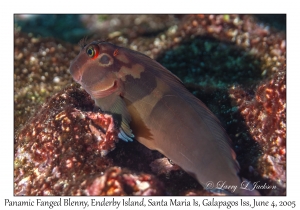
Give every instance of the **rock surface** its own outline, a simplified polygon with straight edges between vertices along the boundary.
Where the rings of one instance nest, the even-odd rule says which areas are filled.
[[[78,54],[79,48],[70,37],[89,35],[89,40],[102,39],[139,51],[157,60],[182,79],[190,91],[203,101],[220,120],[232,140],[234,149],[241,167],[241,176],[252,182],[264,183],[276,189],[259,189],[261,195],[286,195],[286,38],[284,28],[279,30],[253,16],[246,15],[84,15],[76,17],[78,29],[61,36],[45,33],[52,27],[60,27],[55,20],[43,17],[41,23],[39,16],[28,19],[16,17],[15,26],[14,77],[15,163],[14,167],[15,195],[207,195],[212,193],[205,191],[195,180],[156,151],[150,151],[138,142],[126,143],[117,139],[118,128],[111,116],[94,111],[94,103],[86,92],[73,82],[68,70],[70,61]],[[55,17],[56,21],[69,23],[68,17]],[[38,27],[31,20],[42,24]]]

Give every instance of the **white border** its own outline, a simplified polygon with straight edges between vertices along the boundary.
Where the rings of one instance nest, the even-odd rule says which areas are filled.
[[[4,207],[4,199],[22,200],[37,199],[34,197],[13,197],[13,140],[14,136],[13,129],[13,26],[13,14],[18,13],[123,13],[221,13],[287,13],[287,101],[287,191],[288,196],[268,197],[256,197],[257,200],[266,200],[271,201],[290,200],[288,201],[298,200],[297,206],[300,205],[298,197],[300,187],[298,177],[300,173],[299,154],[299,112],[300,107],[299,98],[299,70],[299,39],[299,22],[298,7],[291,2],[275,1],[261,1],[256,0],[246,1],[188,1],[146,1],[90,1],[58,1],[54,0],[50,1],[35,1],[27,0],[25,1],[12,1],[1,4],[1,31],[0,35],[2,41],[0,53],[1,57],[1,96],[2,96],[0,113],[1,119],[1,136],[0,157],[1,165],[0,203],[1,209],[7,209],[10,207]],[[242,198],[227,197],[215,198],[221,200],[238,200]],[[71,199],[78,200],[90,200],[91,198],[76,197]],[[156,200],[163,199],[171,199],[164,197],[155,197]],[[48,200],[53,200],[54,197],[42,198]],[[242,197],[252,202],[253,198]],[[196,199],[206,199],[206,197],[200,197]],[[117,209],[114,207],[110,207],[106,209]],[[186,197],[178,197],[182,200]],[[191,200],[195,197],[185,199]],[[62,207],[59,209],[66,209],[66,207]]]

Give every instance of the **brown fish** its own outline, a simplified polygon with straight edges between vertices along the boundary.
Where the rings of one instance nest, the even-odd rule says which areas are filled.
[[[210,190],[225,189],[231,186],[233,188],[227,190],[235,194],[249,194],[247,190],[240,189],[241,181],[238,175],[239,165],[236,160],[235,154],[230,145],[230,140],[219,121],[205,105],[185,88],[181,80],[157,62],[143,54],[102,41],[96,41],[83,46],[78,56],[71,62],[70,71],[75,81],[82,85],[85,90],[90,94],[102,111],[109,112],[113,114],[121,120],[121,130],[119,137],[125,141],[129,141],[134,138],[150,149],[159,151],[197,179],[202,186]]]

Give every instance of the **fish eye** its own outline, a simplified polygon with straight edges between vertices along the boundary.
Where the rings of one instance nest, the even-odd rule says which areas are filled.
[[[95,58],[97,57],[99,53],[99,49],[97,45],[90,45],[87,49],[86,51],[87,55],[91,58]]]

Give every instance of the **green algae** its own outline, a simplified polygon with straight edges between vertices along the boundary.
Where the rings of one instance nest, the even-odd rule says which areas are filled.
[[[200,37],[196,37],[196,38],[188,42],[183,43],[179,46],[171,50],[166,51],[161,57],[157,59],[161,64],[174,73],[186,83],[192,83],[204,86],[210,86],[223,89],[235,84],[241,84],[245,85],[259,82],[262,78],[261,73],[261,64],[260,60],[252,56],[244,50],[235,46],[231,43],[221,42],[212,38]]]

